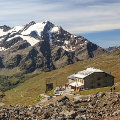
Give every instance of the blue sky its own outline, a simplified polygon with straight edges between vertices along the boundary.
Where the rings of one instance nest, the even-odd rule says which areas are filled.
[[[94,42],[102,47],[107,47],[115,45],[120,45],[120,0],[0,0],[0,25],[4,25],[5,24],[10,26],[23,25],[31,21],[41,22],[42,21],[48,20],[59,26],[61,26],[66,30],[72,33],[77,34],[83,35],[85,37],[89,40],[93,42]]]
[[[102,31],[90,33],[85,33],[79,34],[83,36],[92,42],[93,42],[100,46],[104,48],[106,48],[110,46],[120,46],[120,29],[115,29],[117,30],[112,30]]]

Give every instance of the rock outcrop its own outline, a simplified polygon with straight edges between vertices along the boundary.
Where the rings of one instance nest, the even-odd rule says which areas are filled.
[[[34,106],[23,106],[19,105],[13,106],[12,105],[6,108],[1,107],[0,110],[0,119],[5,120],[10,119],[19,120],[23,119],[27,120],[31,120],[35,119],[40,120],[44,119],[53,120],[94,120],[104,120],[102,119],[109,120],[115,118],[118,120],[120,119],[120,94],[118,93],[105,93],[101,92],[103,93],[97,93],[93,95],[82,96],[78,95],[74,97],[67,97],[65,96],[51,103],[48,100],[46,105],[38,104]]]

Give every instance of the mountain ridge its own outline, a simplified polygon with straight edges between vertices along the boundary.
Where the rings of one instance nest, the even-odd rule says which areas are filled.
[[[57,26],[52,23],[48,21],[45,21],[40,23],[36,23],[33,21],[23,26],[18,26],[11,28],[8,26],[0,26],[0,61],[1,65],[0,68],[5,68],[12,69],[16,67],[21,70],[25,70],[27,73],[35,71],[36,69],[40,69],[42,71],[48,71],[66,66],[66,65],[70,64],[83,60],[88,59],[106,52],[104,49],[93,43],[81,36],[77,36],[66,31],[62,29],[62,27]]]
[[[113,46],[105,49],[108,51],[112,51],[120,48],[120,46]]]

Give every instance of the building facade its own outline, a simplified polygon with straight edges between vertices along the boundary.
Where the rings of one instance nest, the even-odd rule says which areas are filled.
[[[114,84],[114,78],[110,73],[102,71],[103,70],[92,68],[87,68],[87,69],[74,74],[68,77],[68,83],[70,88],[71,86],[71,88],[76,90],[79,91],[83,89],[91,89],[105,87],[109,86],[113,86]]]

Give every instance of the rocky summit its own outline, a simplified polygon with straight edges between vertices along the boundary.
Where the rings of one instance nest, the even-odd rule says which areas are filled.
[[[43,22],[39,23],[36,23],[33,21],[23,26],[17,26],[12,28],[8,26],[4,25],[5,26],[0,26],[0,68],[8,69],[12,69],[17,67],[21,70],[23,70],[27,72],[32,72],[38,69],[42,71],[48,71],[66,66],[66,65],[74,63],[74,62],[84,60],[101,54],[105,52],[105,50],[81,36],[77,36],[70,33],[66,31],[61,27],[57,26],[52,23],[48,21]]]
[[[120,118],[120,93],[114,92],[108,93],[100,92],[93,95],[85,95],[65,96],[61,96],[61,98],[56,97],[46,101],[47,104],[42,104],[40,103],[34,106],[23,106],[19,105],[13,106],[12,105],[8,107],[0,108],[0,119],[3,120],[119,120]]]

